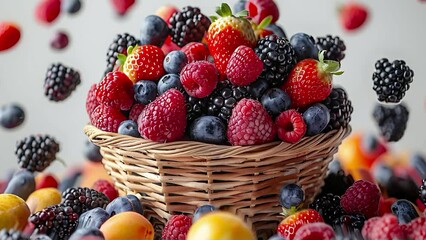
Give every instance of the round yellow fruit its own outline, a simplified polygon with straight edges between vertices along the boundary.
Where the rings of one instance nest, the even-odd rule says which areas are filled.
[[[193,224],[190,228],[187,236],[187,240],[201,240],[199,239],[208,240],[254,240],[255,236],[249,227],[237,216],[227,212],[218,211],[209,213],[203,216]]]
[[[152,225],[145,217],[138,213],[128,211],[130,212],[122,212],[115,215],[102,224],[100,231],[103,233],[105,240],[121,240],[125,239],[138,240],[154,240],[154,229]]]
[[[0,229],[11,229],[11,228],[19,230],[23,230],[27,223],[28,218],[30,215],[30,211],[25,201],[19,197],[15,195],[11,194],[0,194]]]
[[[43,188],[33,192],[28,198],[26,202],[28,206],[30,209],[31,213],[34,213],[40,211],[46,207],[58,204],[61,202],[61,193],[55,188]]]

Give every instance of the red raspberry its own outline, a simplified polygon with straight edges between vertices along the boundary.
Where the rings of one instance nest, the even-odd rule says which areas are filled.
[[[246,4],[246,8],[249,12],[249,15],[256,24],[258,24],[265,18],[272,15],[272,19],[271,23],[275,23],[278,20],[279,16],[279,11],[278,7],[275,3],[274,0],[249,0]]]
[[[96,95],[96,91],[97,85],[95,82],[90,88],[87,95],[86,102],[86,109],[88,116],[90,116],[94,109],[100,104],[97,100]]]
[[[237,48],[233,53],[230,58],[226,69],[226,73],[229,80],[235,85],[240,86],[244,86],[248,85],[256,80],[261,73],[263,69],[263,63],[256,54],[252,48],[242,45]]]
[[[422,216],[415,219],[405,225],[405,229],[404,229],[406,236],[407,234],[408,239],[418,240],[422,239],[426,239],[426,217]]]
[[[58,182],[56,178],[51,174],[41,174],[43,175],[38,175],[36,178],[36,190],[44,188],[58,188]]]
[[[403,230],[399,224],[396,216],[392,214],[385,214],[385,215],[368,223],[371,220],[368,220],[364,226],[362,231],[364,236],[366,240],[377,240],[375,239],[385,240],[406,239],[405,235]],[[364,229],[367,224],[370,231],[364,230]]]
[[[191,63],[187,64],[181,71],[181,81],[184,88],[189,95],[195,97],[199,98],[203,98],[207,96],[212,93],[216,86],[219,79],[218,76],[218,72],[214,64],[206,61],[198,61]]]
[[[275,137],[276,131],[273,121],[261,103],[255,100],[242,98],[237,104],[232,111],[228,124],[227,134],[228,140],[232,145],[250,145],[261,144],[273,141]]]
[[[209,55],[210,55],[208,48],[205,44],[198,42],[192,42],[187,44],[180,50],[183,51],[185,53],[188,59],[188,63],[190,63],[196,61],[200,61],[207,60]]]
[[[366,21],[368,16],[368,12],[367,8],[359,3],[348,2],[348,3],[343,6],[340,12],[340,20],[342,25],[345,30],[352,31],[357,29],[361,27]]]
[[[392,213],[391,207],[394,202],[398,200],[395,198],[385,198],[381,197],[379,203],[379,216],[382,216],[387,213]]]
[[[118,197],[118,192],[114,187],[109,181],[102,179],[100,179],[93,183],[92,189],[96,190],[103,193],[109,198],[110,202],[114,200],[114,199]]]
[[[113,0],[111,1],[115,11],[119,14],[119,15],[124,16],[129,9],[134,5],[135,1],[136,0]]]
[[[44,23],[50,23],[52,22],[59,16],[61,8],[61,1],[59,0],[41,0],[36,7],[35,11],[35,15],[38,20]]]
[[[342,207],[347,213],[352,214],[360,213],[365,215],[368,218],[370,218],[378,215],[380,197],[381,195],[380,191],[377,185],[365,180],[358,180],[351,186],[350,186],[342,196],[340,202]]]
[[[301,240],[316,240],[320,239],[325,240],[330,240],[334,239],[335,235],[333,228],[325,223],[321,222],[316,222],[318,223],[311,223],[303,225],[302,227],[298,229],[295,235],[294,239]]]
[[[132,105],[134,100],[133,95],[133,82],[123,72],[116,71],[110,72],[104,77],[102,81],[98,83],[96,91],[96,96],[99,103],[107,105],[122,110],[129,110]]]
[[[366,239],[368,240],[372,231],[374,228],[375,223],[379,220],[380,220],[380,217],[375,217],[371,218],[366,221],[365,222],[362,229],[362,236]]]
[[[94,110],[90,116],[90,118],[91,124],[103,131],[113,132],[117,133],[118,131],[119,124],[123,121],[127,119],[120,110],[103,104],[99,104]]]
[[[192,223],[192,219],[189,217],[185,215],[173,215],[169,220],[165,226],[162,233],[162,240],[185,240],[190,227]]]
[[[14,23],[10,22],[0,22],[0,51],[3,51],[11,48],[17,44],[21,36],[20,29],[18,25]]]
[[[184,135],[186,124],[186,111],[185,98],[179,90],[174,89],[170,89],[155,99],[154,101],[147,105],[140,115],[138,121],[138,129],[142,137],[159,142],[169,142],[181,139]]]
[[[134,104],[131,109],[129,115],[129,119],[134,121],[137,122],[139,116],[145,107],[145,105],[140,103],[136,104]]]
[[[294,109],[290,109],[283,112],[275,119],[275,123],[278,129],[278,136],[282,141],[291,143],[295,143],[299,141],[305,134],[307,128],[302,115]]]

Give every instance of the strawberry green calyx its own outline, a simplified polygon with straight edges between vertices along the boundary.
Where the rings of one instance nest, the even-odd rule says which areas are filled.
[[[118,54],[117,56],[117,60],[120,66],[120,70],[122,70],[123,66],[126,61],[127,57],[128,56],[132,53],[135,48],[137,48],[137,45],[133,46],[129,46],[127,49],[127,55],[123,54]]]
[[[324,58],[325,50],[321,51],[320,50],[318,57],[319,61],[318,68],[322,70],[324,73],[328,73],[334,75],[341,75],[345,72],[341,70],[339,72],[340,67],[340,63],[336,61],[330,60],[324,60]]]
[[[303,204],[301,203],[300,205],[296,206],[292,206],[288,209],[284,207],[282,207],[283,212],[282,215],[284,215],[286,217],[290,216],[291,215],[292,215],[297,212],[301,209]]]
[[[256,29],[263,29],[269,25],[272,21],[273,17],[270,15],[266,17],[256,26]]]
[[[216,8],[216,13],[221,17],[227,17],[232,16],[240,18],[244,18],[248,16],[248,12],[247,10],[243,10],[233,15],[232,10],[228,4],[224,3],[221,4],[221,5]],[[217,20],[219,18],[216,16],[210,16],[211,21],[213,22]]]

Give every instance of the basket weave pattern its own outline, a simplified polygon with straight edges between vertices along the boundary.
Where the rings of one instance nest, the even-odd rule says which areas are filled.
[[[254,230],[259,231],[275,229],[278,223],[282,218],[281,214],[282,210],[278,202],[278,193],[283,184],[287,182],[298,183],[304,189],[306,197],[305,204],[309,204],[320,190],[328,165],[341,142],[351,131],[350,127],[311,137],[306,137],[294,145],[281,142],[276,142],[253,146],[233,146],[215,145],[191,141],[180,141],[168,143],[159,143],[137,138],[102,131],[88,124],[84,130],[90,141],[101,148],[101,152],[105,168],[115,181],[116,186],[122,194],[137,194],[141,200],[151,221],[165,223],[171,214],[182,213],[193,213],[196,207],[205,204],[213,204],[241,216]]]

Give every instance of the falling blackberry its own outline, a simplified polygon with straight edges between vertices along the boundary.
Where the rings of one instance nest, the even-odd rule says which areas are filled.
[[[209,27],[211,23],[210,19],[206,16],[201,13],[200,9],[196,7],[186,6],[179,12],[174,13],[170,19],[171,31],[170,36],[171,34],[172,41],[181,47],[185,46],[188,42],[201,42],[201,41]]]
[[[113,71],[116,64],[118,58],[118,54],[127,54],[127,48],[131,46],[139,45],[139,41],[133,36],[127,33],[122,33],[124,34],[117,34],[113,40],[113,41],[109,46],[107,54],[107,60],[106,58],[107,63],[107,67],[104,74],[105,75],[109,72]]]
[[[409,115],[409,111],[405,105],[405,104],[401,103],[401,104],[394,106],[384,106],[377,103],[374,109],[373,114],[374,119],[380,130],[380,133],[383,138],[389,142],[395,142],[399,140],[403,137],[407,124]]]
[[[421,201],[425,204],[426,204],[426,179],[423,179],[422,181],[422,185],[420,186],[419,193]]]
[[[324,186],[323,186],[321,191],[320,196],[325,195],[329,193],[331,193],[338,196],[342,196],[349,187],[354,183],[354,180],[351,174],[346,175],[344,171],[340,170],[336,172],[332,172],[328,173],[328,174],[324,180]]]
[[[342,207],[340,205],[340,197],[331,193],[318,197],[310,206],[310,208],[317,210],[321,215],[326,223],[330,225],[332,225],[336,219],[338,219],[342,216],[344,215],[344,211]]]
[[[335,219],[334,224],[335,225],[345,225],[351,228],[361,230],[364,225],[366,218],[363,214],[356,214],[352,215],[343,215],[339,218]]]
[[[63,192],[62,199],[61,203],[65,206],[71,207],[75,213],[81,214],[87,211],[98,207],[105,208],[109,201],[108,197],[104,194],[95,190],[84,187],[77,187],[75,188],[70,188]]]
[[[269,84],[273,87],[280,87],[284,83],[295,64],[296,64],[297,60],[295,52],[288,40],[285,38],[280,38],[275,35],[270,35],[259,40],[255,49],[256,53],[262,61],[264,66],[263,70],[260,77],[266,79]]]
[[[0,230],[0,240],[29,240],[30,238],[21,232],[17,230],[13,229],[7,229],[3,228],[5,229]]]
[[[187,119],[188,123],[192,122],[193,121],[197,118],[205,114],[205,109],[207,109],[207,107],[206,98],[199,98],[193,97],[189,95],[185,92],[184,94],[186,99]]]
[[[20,167],[26,169],[31,172],[41,172],[45,169],[56,159],[56,155],[60,149],[59,145],[54,138],[48,135],[32,135],[25,138],[17,143],[15,153],[18,159],[18,163]]]
[[[337,36],[326,35],[325,37],[318,37],[316,41],[316,45],[319,51],[325,50],[324,59],[327,60],[332,60],[340,62],[343,58],[344,60],[346,47],[344,41],[342,40]]]
[[[346,92],[343,88],[339,87],[334,87],[331,92],[329,96],[322,102],[330,111],[330,120],[327,126],[323,132],[327,132],[335,129],[346,128],[351,120],[351,115],[353,111],[352,103],[351,103]]]
[[[55,63],[50,66],[47,71],[44,84],[45,95],[47,96],[49,100],[57,102],[62,101],[69,97],[71,94],[81,82],[80,76],[79,72],[76,71],[69,67],[67,67],[60,63]]]

